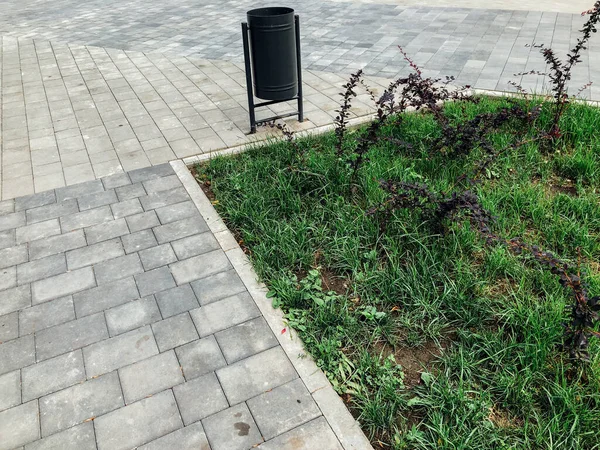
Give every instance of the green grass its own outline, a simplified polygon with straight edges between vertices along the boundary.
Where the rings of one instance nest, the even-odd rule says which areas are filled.
[[[591,343],[592,361],[585,367],[573,367],[560,348],[569,295],[553,275],[499,247],[487,247],[466,222],[455,224],[443,236],[431,230],[417,211],[397,211],[383,235],[376,217],[363,213],[385,197],[377,182],[380,178],[424,182],[434,189],[444,190],[480,156],[476,151],[467,158],[451,158],[427,153],[428,144],[440,131],[428,114],[411,114],[398,127],[388,126],[383,132],[413,142],[414,150],[401,152],[386,140],[369,151],[369,162],[360,171],[353,194],[349,194],[349,173],[339,169],[334,153],[333,134],[299,140],[300,153],[290,143],[274,143],[233,157],[217,158],[196,169],[200,180],[210,179],[219,212],[248,249],[256,271],[271,289],[275,305],[283,309],[291,326],[298,330],[307,348],[359,420],[376,448],[411,449],[600,449],[600,365],[598,342]],[[600,110],[574,104],[561,121],[565,137],[557,152],[548,153],[532,143],[501,156],[477,191],[484,205],[497,217],[493,230],[507,237],[522,236],[569,261],[576,261],[580,250],[582,267],[587,270],[591,294],[600,294],[600,276],[596,262],[600,256],[600,134]],[[478,105],[448,104],[444,112],[459,121],[502,106],[505,100],[483,99]],[[330,292],[322,284],[321,275],[337,277],[347,283],[346,291]],[[498,145],[511,141],[511,129],[502,129],[493,138]]]

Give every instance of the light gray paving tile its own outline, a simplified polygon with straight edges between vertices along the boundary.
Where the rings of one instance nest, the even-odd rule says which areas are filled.
[[[124,201],[146,196],[146,192],[143,187],[142,183],[134,183],[136,184],[127,185],[117,188],[116,187],[116,191],[119,201],[124,202]]]
[[[181,365],[186,380],[191,380],[207,373],[212,372],[226,365],[226,362],[214,336],[210,336],[205,338],[191,342],[181,346],[176,349],[177,356]]]
[[[133,301],[117,307],[106,310],[105,313],[107,323],[110,334],[114,336],[141,327],[145,325],[160,321],[162,318],[156,302],[152,296],[139,300]]]
[[[124,249],[119,238],[101,242],[67,252],[66,257],[69,270],[72,270],[95,264],[124,255]]]
[[[40,438],[40,434],[38,410],[38,405],[37,401],[32,401],[16,407],[0,412],[0,436],[2,436],[0,443],[0,450],[6,450],[14,449]]]
[[[102,182],[105,190],[114,189],[123,186],[131,184],[131,181],[127,173],[116,173],[118,174],[111,175],[107,177],[102,178]]]
[[[174,171],[170,164],[162,164],[155,166],[134,170],[129,173],[131,180],[135,183],[157,178],[173,175]]]
[[[25,367],[35,362],[35,353],[34,340],[33,336],[25,336],[20,338],[16,339],[0,344],[0,361],[2,361],[2,365],[0,365],[0,375]]]
[[[63,202],[64,200],[73,199],[98,192],[105,191],[101,180],[94,180],[56,189],[56,197],[58,202]]]
[[[21,264],[28,261],[28,250],[26,244],[22,244],[14,247],[11,247],[0,250],[0,269]]]
[[[129,233],[129,229],[124,218],[114,220],[84,229],[88,244],[92,245],[93,244],[123,236]]]
[[[41,398],[39,402],[42,437],[45,437],[102,415],[121,407],[124,405],[117,372],[113,372],[84,382]]]
[[[262,450],[311,450],[315,448],[325,448],[333,450],[344,450],[324,417],[319,417],[292,430],[262,444],[258,448]]]
[[[34,194],[15,198],[15,210],[18,211],[35,208],[42,206],[48,205],[56,202],[56,196],[54,190],[50,190]]]
[[[20,371],[16,370],[0,376],[0,411],[2,411],[17,405],[21,404],[21,386]]]
[[[230,364],[278,345],[278,342],[268,325],[263,317],[258,317],[241,324],[222,331],[215,334],[216,339],[226,359],[228,364]]]
[[[170,175],[157,178],[153,178],[142,182],[146,192],[150,193],[168,190],[171,189],[176,188],[181,186],[181,182],[176,174],[172,174],[174,175]]]
[[[148,212],[137,214],[130,216],[126,217],[127,222],[131,233],[133,233],[160,225],[157,217],[155,211],[148,211]]]
[[[21,335],[25,335],[67,322],[75,319],[75,312],[72,297],[68,296],[34,306],[19,311],[19,331]]]
[[[177,259],[170,244],[165,244],[149,248],[139,252],[140,257],[145,270],[150,270],[167,265],[177,260]]]
[[[22,389],[24,402],[41,397],[84,381],[86,378],[81,350],[77,350],[44,361],[22,369]]]
[[[1,316],[0,317],[0,342],[5,342],[17,338],[19,335],[18,312],[15,312]]]
[[[183,285],[160,292],[156,294],[157,302],[163,317],[166,318],[191,310],[198,308],[199,306],[197,299],[189,285]]]
[[[77,198],[78,203],[80,211],[83,211],[118,202],[116,194],[114,190],[109,190],[107,191],[101,191],[94,193],[85,195]]]
[[[143,209],[140,202],[138,198],[134,198],[126,200],[111,205],[112,210],[113,214],[116,219],[131,216],[137,214],[143,213]]]
[[[58,219],[49,219],[51,220],[36,223],[21,227],[16,229],[16,238],[17,244],[19,244],[56,235],[62,233]]]
[[[66,260],[64,254],[59,254],[21,264],[17,268],[17,274],[18,284],[21,285],[33,282],[38,280],[47,278],[67,272]]]
[[[0,269],[0,290],[9,289],[17,285],[17,281],[16,266]]]
[[[72,271],[45,279],[37,281],[32,284],[32,304],[38,304],[56,298],[62,297],[96,286],[93,271],[89,266],[84,268]]]
[[[201,307],[201,308],[189,311],[201,336],[206,336],[242,323],[254,318],[260,316],[260,312],[250,295],[247,293],[241,293]]]
[[[129,277],[143,272],[143,268],[137,253],[133,253],[105,261],[94,265],[94,270],[97,282],[100,285],[123,278]]]
[[[77,213],[79,211],[77,201],[74,199],[66,201],[62,201],[58,203],[53,203],[27,210],[26,213],[27,223],[30,224],[57,218],[64,217]]]
[[[232,267],[225,253],[221,250],[217,250],[211,252],[193,257],[170,265],[171,270],[178,285],[190,282],[213,275],[217,273],[225,271]]]
[[[246,404],[241,403],[218,413],[203,420],[203,425],[211,446],[215,450],[240,450],[252,448],[263,442],[261,434],[250,413]]]
[[[7,230],[2,232],[0,232],[0,249],[3,249],[14,246],[16,243],[15,235],[15,231],[16,230],[12,229],[11,230]]]
[[[267,440],[271,439],[311,420],[320,416],[321,412],[300,378],[266,392],[247,401],[249,409],[263,436]]]
[[[39,240],[29,243],[29,251],[30,259],[34,260],[86,246],[87,245],[83,229]]]
[[[148,195],[139,197],[145,211],[147,211],[189,200],[189,197],[186,191],[182,186],[175,188],[163,191],[149,193]]]
[[[177,400],[183,421],[186,426],[225,409],[229,406],[215,373],[210,373],[174,387],[173,391]]]
[[[130,301],[141,297],[132,276],[107,283],[74,295],[74,304],[77,317],[83,317]]]
[[[84,228],[114,220],[110,206],[107,205],[69,215],[60,216],[61,227],[64,233],[82,228]]]
[[[25,285],[6,290],[0,291],[0,315],[4,315],[31,306],[31,289],[29,285]]]
[[[156,239],[152,230],[147,229],[140,231],[122,237],[122,239],[124,248],[126,253],[138,252],[154,246],[158,245]]]
[[[198,216],[188,218],[179,220],[153,228],[153,230],[159,243],[163,243],[177,240],[189,236],[208,231],[208,227],[202,218]]]
[[[152,395],[180,384],[185,381],[181,372],[178,360],[173,351],[168,351],[141,361],[126,367],[119,369],[119,375],[126,403],[130,403],[148,396]]]
[[[169,389],[153,396],[134,403],[99,418],[94,422],[98,446],[98,450],[128,450],[177,430],[183,426],[173,394]],[[125,422],[128,427],[122,427]]]
[[[26,217],[25,212],[21,211],[19,212],[12,213],[0,216],[0,231],[3,231],[24,226],[26,223]]]
[[[246,290],[245,286],[234,269],[223,272],[191,282],[191,285],[201,305],[206,305],[230,296],[244,292]]]
[[[163,267],[154,269],[135,276],[135,278],[139,291],[142,296],[153,294],[175,287],[175,282],[168,267]]]
[[[150,325],[142,328],[102,341],[86,347],[83,350],[86,372],[89,378],[104,374],[159,353]]]
[[[215,250],[220,248],[218,243],[214,236],[211,232],[205,232],[200,234],[196,234],[179,240],[172,241],[171,244],[179,260],[185,259]]]
[[[161,352],[174,348],[195,340],[199,338],[197,331],[188,313],[184,313],[155,323],[152,326],[157,345]]]
[[[96,450],[95,436],[92,422],[90,421],[73,427],[26,445],[24,450]]]
[[[201,422],[197,422],[173,432],[142,446],[138,447],[138,450],[160,450],[176,448],[180,450],[209,450],[210,447],[202,426]]]
[[[217,370],[217,375],[228,400],[230,404],[237,404],[290,381],[298,377],[297,373],[281,347],[276,347]]]
[[[35,348],[38,361],[42,361],[64,353],[79,349],[93,343],[108,338],[108,332],[103,314],[100,313],[48,328],[36,333]]]

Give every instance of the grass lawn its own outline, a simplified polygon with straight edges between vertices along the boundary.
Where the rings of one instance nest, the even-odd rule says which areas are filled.
[[[570,294],[551,273],[527,256],[516,256],[499,245],[486,245],[466,220],[447,224],[444,232],[434,229],[417,209],[397,210],[382,233],[379,216],[364,213],[386,198],[377,180],[388,179],[426,183],[432,190],[445,191],[483,155],[477,148],[466,156],[449,156],[429,149],[441,130],[430,113],[407,114],[400,124],[385,126],[381,135],[401,138],[414,146],[410,151],[383,139],[369,150],[368,160],[352,183],[349,170],[340,170],[333,134],[297,140],[297,147],[287,142],[273,143],[236,156],[217,158],[195,168],[197,179],[213,192],[217,209],[246,248],[256,270],[272,292],[274,305],[283,309],[291,326],[299,331],[306,347],[360,422],[375,448],[414,449],[600,449],[600,348],[595,339],[590,343],[591,362],[575,366],[561,347]],[[572,104],[560,122],[564,135],[557,149],[549,151],[534,142],[501,155],[474,189],[484,205],[496,218],[492,230],[505,237],[518,236],[584,268],[591,296],[600,293],[600,109]],[[478,104],[448,103],[443,112],[454,121],[465,121],[478,113],[499,109],[507,100],[483,98]],[[494,133],[493,142],[501,147],[515,137],[508,125]],[[548,120],[544,111],[538,121]]]

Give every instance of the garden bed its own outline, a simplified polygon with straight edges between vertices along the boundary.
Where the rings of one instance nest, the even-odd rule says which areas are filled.
[[[283,309],[290,325],[298,331],[309,351],[360,422],[376,448],[596,448],[600,420],[600,365],[597,342],[590,340],[590,361],[574,361],[563,347],[572,294],[532,256],[516,254],[499,242],[488,243],[468,220],[451,219],[440,229],[421,208],[401,208],[382,215],[376,211],[390,198],[379,180],[426,184],[432,190],[448,192],[464,172],[486,157],[484,149],[476,148],[464,155],[451,154],[446,147],[432,153],[433,142],[439,142],[441,128],[431,113],[404,114],[401,120],[387,120],[356,174],[341,161],[335,133],[260,147],[236,156],[217,158],[195,168],[195,175],[252,260],[255,270],[271,290],[274,305]],[[600,110],[572,103],[561,118],[562,138],[550,147],[546,141],[533,141],[511,148],[510,142],[529,131],[517,131],[512,121],[490,133],[494,148],[510,148],[496,157],[472,188],[482,206],[494,216],[492,232],[507,239],[518,236],[580,268],[592,293],[600,291],[598,259],[600,255],[600,135]],[[483,113],[490,113],[532,101],[482,98],[477,101],[446,103],[441,112],[454,124],[465,123]],[[360,129],[346,132],[344,145],[352,147],[366,132]],[[542,128],[550,116],[544,104],[534,126]]]

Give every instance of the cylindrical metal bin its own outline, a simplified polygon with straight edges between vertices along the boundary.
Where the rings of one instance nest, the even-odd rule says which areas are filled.
[[[297,50],[294,17],[294,10],[286,7],[267,7],[247,11],[247,17],[250,39],[254,92],[256,97],[267,100],[286,100],[294,98],[298,93],[298,83]]]

